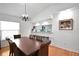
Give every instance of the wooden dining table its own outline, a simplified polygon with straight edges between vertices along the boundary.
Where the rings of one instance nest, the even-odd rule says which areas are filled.
[[[21,54],[24,53],[26,55],[30,55],[40,49],[41,44],[45,43],[43,42],[42,42],[32,39],[27,38],[29,37],[21,37],[23,38],[15,39],[12,41],[16,44],[17,48],[23,53],[19,53]],[[17,50],[15,49],[16,54],[17,52]]]

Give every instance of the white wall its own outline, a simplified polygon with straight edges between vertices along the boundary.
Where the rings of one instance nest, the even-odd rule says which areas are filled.
[[[46,19],[49,15],[53,15],[52,24],[52,28],[53,36],[52,34],[53,39],[51,39],[52,43],[52,45],[54,45],[58,47],[66,49],[71,51],[78,52],[79,52],[79,45],[78,47],[79,43],[79,8],[71,8],[70,11],[71,9],[73,16],[72,14],[73,24],[73,30],[59,30],[59,22],[60,18],[59,20],[58,18],[60,14],[57,12],[53,14],[52,12],[53,8],[51,8],[47,9],[47,10],[43,12],[36,16],[39,16],[34,19],[37,20],[35,19],[41,20]],[[48,36],[50,35],[49,33]],[[43,34],[42,33],[42,35],[43,35]]]
[[[54,43],[55,45],[68,50],[73,51],[79,52],[79,46],[78,48],[79,42],[79,35],[78,37],[79,33],[79,27],[78,29],[79,23],[78,25],[79,19],[78,21],[79,15],[78,17],[79,13],[79,8],[72,8],[74,9],[69,9],[71,10],[73,15],[72,14],[73,24],[73,30],[59,30],[59,21],[58,16],[60,16],[60,14],[55,15],[55,19],[54,17],[55,21],[54,19],[52,25],[54,26],[52,27],[54,34]]]
[[[32,23],[28,21],[29,22],[21,22],[21,26],[20,24],[21,28],[21,32],[22,36],[26,36],[29,37],[29,35],[30,35],[33,24]]]

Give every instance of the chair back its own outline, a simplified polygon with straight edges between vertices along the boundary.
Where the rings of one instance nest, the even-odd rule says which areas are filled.
[[[10,46],[13,42],[14,41],[10,40],[10,38],[6,38],[6,39],[8,42]]]
[[[49,45],[51,43],[50,39],[49,41],[42,44],[41,47],[42,48]]]
[[[6,38],[7,42],[8,40],[10,52],[9,55],[10,56],[12,52],[12,56],[14,52],[14,48],[13,50],[14,46],[15,43],[11,40],[9,39],[11,38]]]
[[[42,41],[42,36],[36,36],[36,40],[43,42]]]
[[[30,39],[34,39],[35,40],[36,39],[36,35],[30,35],[29,37]]]
[[[21,38],[21,34],[17,34],[19,35],[14,35],[14,39],[16,39]]]
[[[49,46],[49,44],[52,42],[50,41],[45,43],[44,43],[40,46],[39,55],[40,56],[48,56]]]
[[[47,41],[49,41],[49,37],[42,36],[42,42]]]
[[[30,35],[29,37],[30,39],[34,39],[32,37],[34,36],[32,35]]]

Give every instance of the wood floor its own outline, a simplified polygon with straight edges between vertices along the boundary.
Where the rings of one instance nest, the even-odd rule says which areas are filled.
[[[9,47],[4,47],[6,48],[1,48],[0,51],[0,56],[9,56]]]
[[[79,53],[71,52],[57,47],[53,46],[49,46],[49,54],[47,55],[52,56],[79,56]],[[5,48],[0,49],[0,55],[3,56],[8,56],[9,54],[9,47],[5,47]]]
[[[69,51],[64,49],[63,49],[53,46],[50,45],[49,48],[49,56],[79,56],[79,51],[78,53]]]

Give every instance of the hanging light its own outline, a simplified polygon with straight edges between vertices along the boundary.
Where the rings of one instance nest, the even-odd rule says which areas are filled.
[[[28,19],[28,14],[26,12],[26,2],[24,6],[25,6],[25,10],[24,8],[25,13],[21,16],[23,21],[27,21],[29,18]]]

